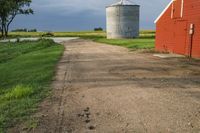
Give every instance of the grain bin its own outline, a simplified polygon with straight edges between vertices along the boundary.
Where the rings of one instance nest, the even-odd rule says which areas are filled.
[[[140,6],[138,5],[136,5],[127,0],[121,0],[120,2],[113,4],[107,7],[106,8],[107,34],[107,38],[110,39],[131,38],[134,38],[139,36],[139,24]]]

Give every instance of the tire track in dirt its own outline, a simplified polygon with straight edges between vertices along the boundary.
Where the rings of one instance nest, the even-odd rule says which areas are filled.
[[[64,75],[63,82],[64,80],[62,87],[63,85],[60,95],[59,104],[57,118],[57,125],[55,129],[55,133],[62,133],[63,128],[64,124],[63,126],[65,114],[65,106],[67,98],[66,91],[67,90],[71,88],[71,76],[72,66],[71,57],[69,54],[68,57],[66,64],[65,77]]]

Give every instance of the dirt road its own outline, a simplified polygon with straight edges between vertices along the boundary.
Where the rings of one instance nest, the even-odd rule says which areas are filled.
[[[31,131],[37,133],[125,133],[156,133],[160,132],[165,133],[187,133],[191,132],[196,133],[200,133],[200,62],[196,61],[190,62],[183,58],[162,59],[155,57],[151,54],[147,53],[130,52],[125,48],[101,44],[96,43],[84,40],[74,40],[64,44],[66,48],[65,52],[58,66],[57,72],[53,86],[54,90],[52,96],[43,103],[38,114],[43,114],[40,119],[38,128]]]

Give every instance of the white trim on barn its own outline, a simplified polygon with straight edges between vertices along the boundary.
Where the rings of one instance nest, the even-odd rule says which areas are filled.
[[[171,14],[171,19],[173,19],[174,15],[174,3],[172,3]]]
[[[181,7],[181,19],[183,16],[184,4],[184,0],[182,0]]]
[[[171,1],[166,7],[163,11],[157,18],[154,22],[154,23],[158,23],[157,22],[163,15],[173,2],[175,0],[171,0]]]

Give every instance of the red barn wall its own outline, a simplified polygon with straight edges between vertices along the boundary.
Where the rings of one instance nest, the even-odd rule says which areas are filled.
[[[184,0],[183,17],[181,17],[181,1],[183,0],[177,0],[176,3],[170,5],[170,6],[157,22],[156,25],[156,49],[160,51],[166,51],[185,55],[189,55],[190,51],[190,43],[191,37],[189,34],[190,24],[194,24],[194,34],[192,40],[192,56],[195,57],[200,57],[200,0]],[[174,9],[174,11],[173,18],[171,18],[172,9]]]

